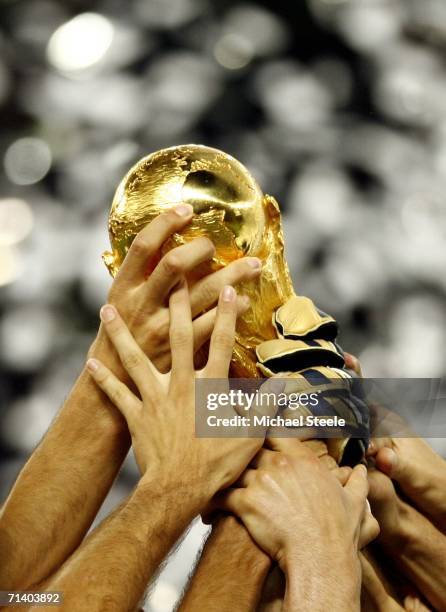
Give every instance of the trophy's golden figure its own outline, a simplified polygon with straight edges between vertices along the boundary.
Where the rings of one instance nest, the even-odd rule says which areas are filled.
[[[236,341],[230,375],[235,378],[270,376],[279,373],[308,388],[310,371],[329,383],[336,378],[342,386],[350,376],[344,371],[344,355],[336,343],[337,325],[333,318],[317,309],[310,299],[295,294],[284,255],[284,243],[279,206],[274,198],[264,194],[248,170],[234,158],[221,151],[200,145],[183,145],[162,150],[141,159],[126,175],[116,191],[109,216],[109,232],[112,251],[102,256],[112,276],[117,273],[133,240],[139,231],[161,213],[181,203],[191,204],[195,213],[191,222],[181,234],[176,234],[164,246],[165,251],[204,234],[215,244],[217,250],[210,269],[219,269],[239,257],[252,256],[262,260],[262,272],[259,279],[239,285],[238,290],[251,298],[251,308],[238,319]],[[353,465],[363,457],[366,442],[351,440],[347,437],[326,440],[331,455],[340,463],[344,460]],[[342,414],[353,428],[357,425],[357,413],[342,405]],[[201,266],[197,276],[209,273],[209,266]]]
[[[274,198],[264,195],[253,177],[242,164],[232,157],[218,150],[199,145],[185,145],[162,150],[140,160],[126,175],[118,188],[113,201],[109,221],[109,230],[112,252],[104,254],[104,260],[111,274],[115,275],[137,233],[159,214],[180,203],[187,203],[193,205],[194,215],[192,222],[181,235],[175,235],[174,241],[179,244],[201,235],[207,235],[217,247],[213,265],[215,270],[242,256],[256,256],[264,262],[260,281],[242,284],[238,289],[251,298],[251,309],[239,318],[232,370],[233,377],[256,377],[260,375],[256,365],[255,348],[264,341],[277,338],[272,322],[272,313],[294,294],[293,288],[283,251],[284,246],[279,207]]]

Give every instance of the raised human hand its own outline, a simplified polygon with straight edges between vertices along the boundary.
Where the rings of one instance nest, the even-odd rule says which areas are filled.
[[[116,277],[109,292],[108,301],[117,308],[141,348],[160,371],[167,372],[171,365],[171,355],[169,339],[169,293],[183,276],[188,276],[209,263],[215,253],[215,247],[209,239],[202,237],[174,249],[161,257],[160,253],[163,245],[175,232],[181,231],[193,218],[193,208],[189,205],[183,204],[158,216],[136,236]],[[210,338],[215,321],[216,313],[215,304],[224,285],[233,285],[260,276],[261,262],[256,258],[240,258],[222,269],[207,275],[194,282],[189,288],[193,326],[194,353]],[[102,326],[88,356],[102,360],[121,377],[126,376]],[[240,295],[237,299],[237,314],[245,312],[249,306],[249,298]]]
[[[247,438],[221,438],[217,445],[214,439],[195,437],[195,381],[200,378],[227,380],[234,342],[237,311],[236,291],[230,286],[226,286],[221,293],[217,310],[215,325],[211,338],[208,362],[203,370],[195,372],[193,361],[193,326],[187,285],[184,279],[172,292],[169,299],[170,325],[169,337],[172,355],[172,370],[165,374],[159,372],[137,343],[114,306],[106,305],[100,311],[105,332],[119,355],[122,364],[140,394],[134,392],[97,359],[89,359],[87,366],[94,380],[120,411],[127,421],[137,462],[142,475],[154,476],[169,486],[184,486],[185,494],[196,503],[196,512],[201,511],[215,493],[222,487],[230,485],[236,480],[263,443],[262,436]]]

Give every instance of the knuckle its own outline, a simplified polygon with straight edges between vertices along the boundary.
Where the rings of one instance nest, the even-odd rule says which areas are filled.
[[[122,359],[122,364],[127,370],[136,368],[142,364],[142,357],[140,353],[136,351],[131,351],[126,354]]]
[[[219,349],[226,350],[233,350],[235,340],[232,334],[222,330],[214,332],[212,337],[212,341],[215,347]]]
[[[132,333],[137,333],[137,330],[141,329],[144,325],[147,319],[147,315],[143,308],[138,307],[132,313],[131,318],[128,318],[127,324]]]
[[[173,330],[171,337],[171,348],[183,348],[189,345],[192,339],[192,335],[189,329],[185,328],[178,328]]]
[[[269,485],[271,481],[271,477],[267,470],[258,470],[257,476],[258,484],[263,488],[264,488]]]
[[[140,232],[134,240],[131,246],[130,252],[136,256],[145,256],[150,250],[150,245],[146,238],[143,237]]]
[[[169,336],[169,316],[163,312],[160,316],[155,316],[151,317],[147,323],[146,332],[148,340],[154,344],[158,344],[164,342]]]
[[[116,385],[113,389],[110,395],[111,399],[113,403],[118,405],[122,403],[125,397],[125,395],[124,388],[120,385]]]
[[[170,253],[164,257],[162,261],[163,270],[166,274],[170,276],[178,274],[182,271],[182,263],[177,254]]]
[[[215,287],[211,282],[203,282],[203,283],[200,289],[199,298],[200,303],[206,306],[207,305],[215,302],[218,296],[218,291]]]
[[[283,453],[279,452],[274,455],[272,459],[273,459],[273,463],[277,468],[281,469],[285,469],[289,467],[291,462],[290,461],[290,457],[287,455]]]
[[[254,487],[249,487],[244,490],[242,495],[240,495],[240,504],[243,511],[248,512],[254,511],[257,507],[257,496]]]
[[[381,530],[380,526],[376,518],[373,517],[373,522],[371,532],[372,539],[376,539],[380,534]]]

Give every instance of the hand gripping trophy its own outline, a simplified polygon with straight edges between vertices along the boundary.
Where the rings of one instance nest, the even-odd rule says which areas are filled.
[[[162,150],[141,159],[126,175],[116,191],[109,217],[109,232],[112,251],[103,254],[104,261],[112,276],[116,274],[134,238],[140,230],[162,212],[182,203],[193,205],[194,216],[189,226],[180,234],[176,234],[163,248],[167,250],[202,235],[209,237],[217,248],[211,269],[219,269],[239,257],[250,256],[261,258],[263,265],[260,279],[240,284],[239,290],[250,297],[251,309],[239,318],[231,374],[235,378],[251,378],[268,377],[278,373],[319,387],[338,379],[343,385],[351,376],[346,370],[342,351],[336,343],[337,325],[334,319],[316,308],[309,298],[296,295],[284,256],[284,243],[279,206],[274,198],[264,194],[247,169],[237,160],[221,151],[200,145],[183,145]],[[357,403],[338,401],[324,405],[333,413],[341,413],[352,431],[361,430],[361,434],[326,440],[329,452],[339,464],[353,465],[362,460],[367,443],[368,420],[367,411]],[[302,409],[308,415],[308,408]]]

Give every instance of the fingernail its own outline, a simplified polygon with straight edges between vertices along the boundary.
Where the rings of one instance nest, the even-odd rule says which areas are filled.
[[[179,216],[182,217],[186,217],[191,216],[193,212],[193,208],[191,205],[187,204],[183,204],[179,205],[174,208],[174,212]]]
[[[101,308],[100,313],[100,317],[102,321],[106,323],[111,321],[115,319],[116,315],[115,309],[112,306],[106,305]]]
[[[248,265],[254,269],[259,270],[261,269],[262,265],[262,263],[260,259],[256,258],[249,258],[247,261]]]
[[[222,296],[222,300],[225,302],[231,302],[234,300],[235,296],[235,291],[233,287],[231,286],[227,286],[223,288]]]
[[[99,366],[99,362],[95,359],[92,358],[88,360],[86,364],[88,370],[92,372],[94,372],[98,370]]]

